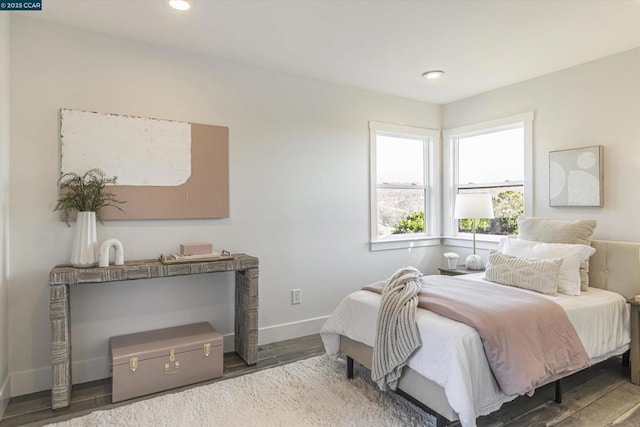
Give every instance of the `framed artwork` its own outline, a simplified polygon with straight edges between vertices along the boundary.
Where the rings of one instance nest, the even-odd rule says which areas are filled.
[[[549,207],[575,207],[579,206],[588,207],[603,207],[603,146],[593,146],[583,148],[553,151],[549,152]]]
[[[228,158],[228,127],[67,109],[61,109],[61,157],[60,161],[61,175],[67,172],[82,172],[99,167],[109,176],[118,176],[117,184],[108,190],[127,203],[122,206],[124,212],[108,207],[101,212],[104,220],[225,218],[229,217]]]

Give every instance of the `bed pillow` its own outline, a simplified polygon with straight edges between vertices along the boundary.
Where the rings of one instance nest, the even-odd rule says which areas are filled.
[[[487,265],[485,273],[485,279],[497,283],[517,287],[550,295],[557,295],[558,278],[561,266],[563,262],[562,258],[544,259],[533,259],[518,257],[507,255],[497,251],[490,251]]]
[[[598,221],[592,219],[571,221],[567,220],[559,220],[535,217],[521,217],[518,221],[519,238],[526,240],[553,243],[579,244],[590,245],[591,237]],[[581,290],[585,292],[588,288],[589,278],[589,262],[588,259],[581,264],[579,272],[581,283]]]
[[[562,258],[563,262],[560,268],[558,279],[558,292],[570,295],[580,295],[581,287],[581,283],[579,271],[580,264],[586,260],[595,253],[595,249],[590,246],[582,244],[571,244],[549,243],[531,241],[520,239],[514,239],[502,238],[500,245],[500,251],[505,254],[519,257],[545,259]]]

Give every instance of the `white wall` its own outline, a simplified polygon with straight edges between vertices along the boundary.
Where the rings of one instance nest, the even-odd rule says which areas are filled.
[[[635,49],[598,60],[445,105],[442,112],[442,128],[447,129],[530,111],[535,111],[533,135],[533,155],[534,197],[533,216],[569,219],[594,218],[599,222],[593,237],[599,239],[640,242],[640,147],[640,49]],[[604,208],[573,207],[549,207],[548,155],[550,151],[591,146],[604,145]],[[455,250],[466,255],[469,250]]]
[[[317,332],[324,319],[347,293],[390,274],[399,267],[411,263],[428,270],[439,264],[440,248],[369,252],[368,120],[376,120],[439,129],[441,107],[433,105],[135,43],[16,16],[11,25],[11,225],[10,364],[13,396],[50,388],[48,274],[53,265],[69,262],[72,233],[52,210],[55,203],[59,158],[59,111],[61,107],[228,126],[230,130],[230,219],[218,220],[128,221],[98,225],[99,241],[113,237],[122,240],[126,259],[152,258],[177,250],[180,241],[209,240],[219,249],[248,253],[260,257],[260,343],[265,343]],[[233,333],[233,275],[222,274],[180,279],[165,279],[84,286],[72,289],[73,382],[108,376],[108,336],[209,319],[223,334]],[[302,289],[302,305],[290,306],[290,290]]]
[[[10,34],[9,29],[10,23],[9,14],[0,14],[0,419],[8,404],[10,393],[8,350],[9,346],[8,335],[9,331],[8,312],[8,247],[9,207],[9,172],[10,126],[9,102],[10,98],[9,80],[10,46]]]

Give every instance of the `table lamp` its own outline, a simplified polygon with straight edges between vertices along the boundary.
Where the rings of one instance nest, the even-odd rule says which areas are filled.
[[[476,231],[478,218],[494,218],[493,207],[492,208],[491,194],[487,193],[465,193],[456,195],[454,215],[455,219],[472,219],[473,241],[473,253],[466,258],[465,263],[466,268],[472,270],[483,270],[484,264],[480,256],[476,254]]]

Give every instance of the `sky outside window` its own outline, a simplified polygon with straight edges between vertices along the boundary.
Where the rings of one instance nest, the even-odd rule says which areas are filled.
[[[458,183],[462,185],[473,183],[494,183],[507,181],[524,181],[524,175],[523,166],[524,162],[524,128],[517,128],[468,137],[458,139]]]
[[[383,184],[424,185],[424,145],[423,140],[382,135],[378,135],[376,140],[377,166],[377,184]]]

